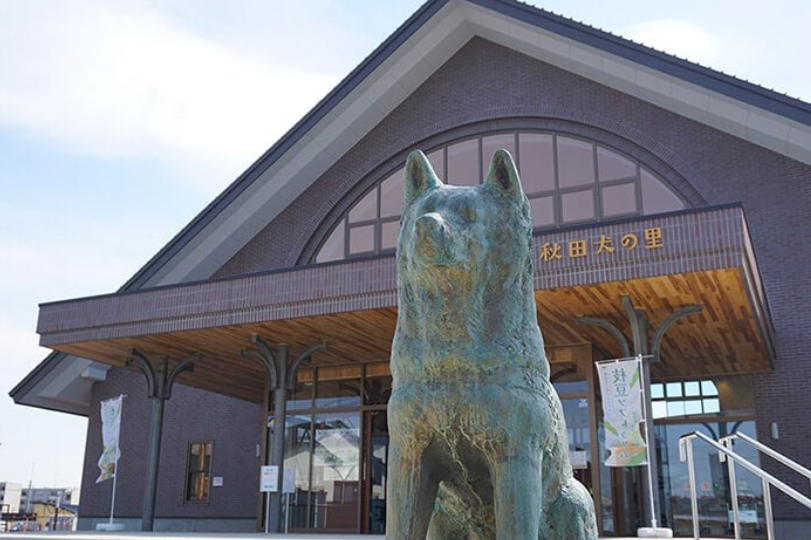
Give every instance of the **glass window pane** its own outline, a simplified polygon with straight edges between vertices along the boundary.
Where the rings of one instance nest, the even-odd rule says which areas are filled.
[[[400,215],[404,205],[404,169],[400,169],[388,177],[381,183],[380,190],[380,213],[381,217],[395,217]]]
[[[684,383],[685,396],[697,396],[701,395],[700,386],[698,381],[690,381]]]
[[[396,248],[399,231],[399,221],[392,221],[390,222],[385,222],[381,224],[382,242],[382,248],[383,250]]]
[[[444,150],[445,149],[441,148],[430,153],[426,156],[436,174],[444,181],[446,173],[445,169]]]
[[[536,133],[521,133],[519,137],[519,155],[520,159],[519,168],[521,181],[525,193],[551,190],[555,189],[554,176],[554,161],[552,135]]]
[[[705,380],[706,381],[701,381],[702,395],[707,396],[718,396],[718,391],[716,386],[713,381]]]
[[[537,227],[550,226],[555,224],[554,205],[552,196],[547,196],[545,197],[538,197],[529,199],[533,226]]]
[[[673,402],[667,402],[667,414],[669,417],[678,416],[683,416],[685,413],[685,409],[684,402],[680,401]]]
[[[592,189],[570,193],[561,194],[562,222],[570,222],[594,219],[594,197]]]
[[[294,389],[288,392],[287,406],[287,410],[308,409],[312,408],[313,386],[313,370],[299,370],[296,385]]]
[[[569,362],[555,362],[550,364],[550,379],[559,395],[572,394],[584,394],[588,392],[588,387],[585,375],[579,370],[577,365]]]
[[[627,184],[616,185],[601,187],[603,216],[612,216],[635,213],[637,210],[635,185],[632,182]]]
[[[667,417],[667,406],[666,402],[662,401],[656,401],[652,403],[652,414],[654,419],[665,418]]]
[[[363,221],[373,220],[377,218],[377,189],[375,188],[365,195],[349,212],[349,223],[355,223]]]
[[[308,527],[308,502],[317,494],[310,494],[310,466],[312,435],[311,423],[311,415],[286,415],[284,461],[284,471],[294,470],[294,483],[296,491],[290,495],[290,514],[289,527],[294,528]]]
[[[598,172],[599,180],[604,181],[632,177],[636,177],[636,164],[610,150],[597,146]]]
[[[684,202],[667,186],[660,180],[644,169],[640,169],[640,175],[642,195],[642,207],[643,213],[647,215],[686,208]]]
[[[664,397],[664,387],[662,383],[652,383],[650,389],[652,399],[660,399]]]
[[[470,139],[449,146],[447,150],[448,154],[448,162],[447,183],[455,185],[476,185],[480,183],[481,175],[479,168],[480,161],[479,154],[479,143],[478,139]]]
[[[720,413],[720,401],[716,398],[712,399],[707,399],[703,400],[704,413],[709,414]]]
[[[367,252],[373,252],[375,248],[374,231],[376,227],[372,224],[368,225],[351,227],[349,233],[349,254],[355,254]]]
[[[209,500],[211,455],[212,449],[212,443],[190,443],[188,449],[186,487],[185,502],[205,502]]]
[[[515,142],[515,135],[511,133],[504,134],[492,135],[483,137],[482,142],[482,174],[486,175],[489,169],[492,158],[495,152],[500,149],[507,150],[515,160],[516,159]]]
[[[319,263],[344,259],[345,255],[344,247],[345,243],[345,223],[343,218],[328,238],[319,251],[314,262]]]
[[[310,527],[317,529],[345,530],[354,532],[358,531],[360,463],[360,415],[356,412],[342,412],[315,415],[314,450],[312,464],[312,522]]]
[[[561,404],[563,409],[568,435],[570,456],[575,464],[575,476],[582,478],[580,471],[584,471],[589,468],[590,461],[591,439],[591,435],[589,423],[589,415],[588,400],[583,398],[576,398],[572,399],[561,399]],[[584,452],[586,455],[575,456],[573,452]]]
[[[702,402],[699,400],[693,400],[684,402],[685,408],[685,414],[690,415],[702,414]]]
[[[317,377],[315,407],[320,408],[334,408],[360,405],[361,386],[360,382],[361,370],[360,366],[352,366],[336,368],[323,368],[319,369]]]
[[[559,187],[563,188],[594,183],[594,163],[593,144],[591,143],[565,137],[557,136],[558,173]]]
[[[668,398],[677,397],[682,397],[682,387],[681,383],[667,383],[666,388],[667,396]]]
[[[364,382],[364,401],[366,405],[379,404],[386,404],[391,396],[392,386],[392,379],[391,375],[370,376],[368,372]]]

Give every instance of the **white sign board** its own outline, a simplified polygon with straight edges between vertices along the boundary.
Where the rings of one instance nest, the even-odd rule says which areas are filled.
[[[588,469],[588,456],[586,451],[570,451],[570,457],[571,465],[573,469]]]
[[[260,474],[260,492],[277,492],[279,488],[278,483],[278,466],[262,466]]]
[[[214,476],[216,477],[212,477],[212,486],[215,487],[222,487],[223,485],[223,477],[219,476]]]

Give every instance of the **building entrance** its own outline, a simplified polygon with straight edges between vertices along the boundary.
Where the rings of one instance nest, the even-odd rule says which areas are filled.
[[[384,534],[386,523],[386,505],[387,471],[389,448],[389,438],[387,420],[387,414],[385,410],[377,410],[364,412],[364,428],[363,505],[362,533]]]

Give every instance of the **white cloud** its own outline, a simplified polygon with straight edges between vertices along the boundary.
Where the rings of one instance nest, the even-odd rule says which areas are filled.
[[[16,128],[33,137],[45,137],[78,152],[103,156],[140,156],[209,162],[217,168],[242,171],[324,95],[336,81],[334,77],[265,65],[220,45],[201,38],[152,7],[134,1],[114,2],[73,1],[48,2],[45,8],[38,2],[5,3],[0,29],[0,50],[15,52],[0,55],[0,122]],[[232,179],[195,174],[193,180],[204,184],[215,183],[217,189]]]
[[[695,62],[710,66],[725,54],[725,43],[709,31],[691,22],[673,19],[650,20],[634,26],[621,33],[626,37],[650,47]]]

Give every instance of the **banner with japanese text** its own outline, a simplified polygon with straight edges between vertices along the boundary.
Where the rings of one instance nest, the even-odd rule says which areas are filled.
[[[602,362],[597,363],[604,412],[605,444],[610,453],[605,463],[608,467],[617,467],[638,466],[647,464],[647,446],[640,432],[641,424],[644,420],[642,395],[640,381],[640,360],[636,359]]]
[[[100,474],[96,481],[98,483],[111,479],[115,475],[117,463],[121,455],[119,445],[120,426],[122,409],[123,395],[101,402],[101,409],[102,432],[103,446],[103,451],[98,463]]]

